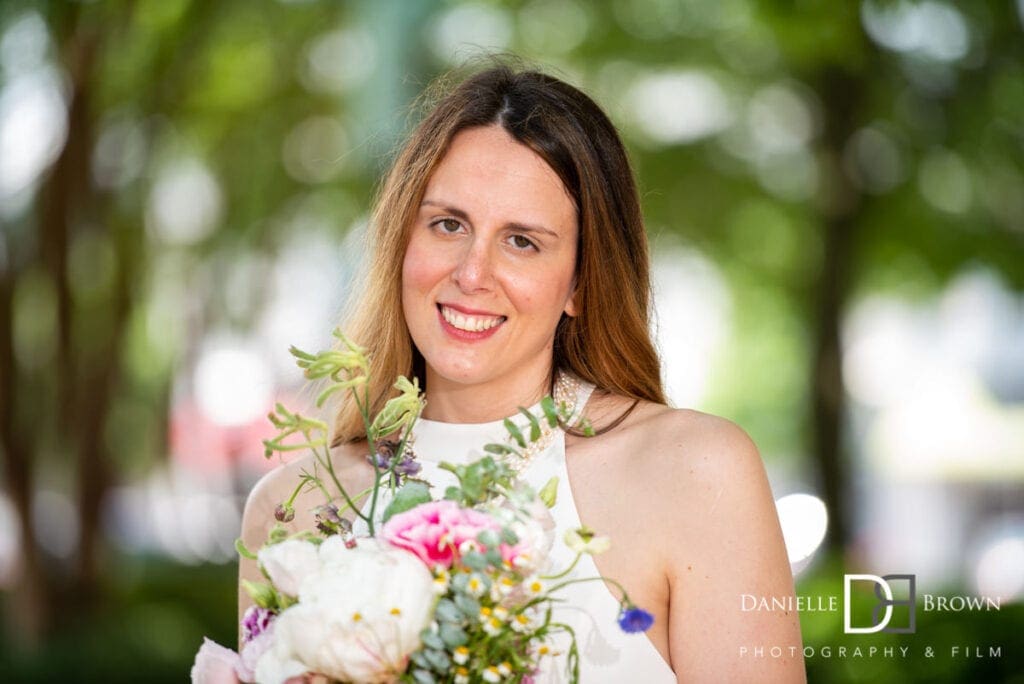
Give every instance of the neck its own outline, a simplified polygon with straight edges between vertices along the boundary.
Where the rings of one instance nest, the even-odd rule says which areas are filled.
[[[426,372],[427,380],[427,401],[422,418],[449,423],[484,423],[499,420],[515,414],[519,407],[530,407],[551,392],[551,365],[550,360],[544,367],[532,372],[516,371],[483,383],[470,384],[462,383],[437,375],[428,367]]]

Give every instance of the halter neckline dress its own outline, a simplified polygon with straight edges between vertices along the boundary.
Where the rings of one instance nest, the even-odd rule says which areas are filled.
[[[621,605],[604,582],[596,581],[570,585],[556,594],[565,601],[555,609],[554,619],[572,626],[579,648],[580,684],[619,684],[630,681],[646,684],[674,684],[677,680],[669,666],[644,633],[626,634],[616,623]],[[482,457],[484,444],[505,441],[507,433],[502,420],[475,424],[457,424],[421,419],[414,426],[414,451],[423,468],[419,476],[433,485],[435,499],[448,485],[457,483],[452,474],[439,468],[438,464],[443,461],[457,464],[471,462]],[[580,527],[580,521],[570,486],[566,465],[565,433],[556,428],[552,439],[519,473],[538,492],[553,476],[558,478],[556,505],[550,511],[556,523],[551,568],[560,571],[570,564],[575,554],[564,545],[563,536],[566,530]],[[542,660],[541,671],[535,678],[536,684],[556,684],[569,681],[565,656]],[[582,416],[582,411],[593,390],[593,385],[577,381],[572,425]],[[585,553],[569,577],[596,577],[599,573],[591,557]],[[559,635],[553,640],[556,651],[565,652],[568,640]],[[511,418],[519,425],[526,424],[526,419],[520,414]],[[538,405],[530,409],[535,415],[543,415]]]

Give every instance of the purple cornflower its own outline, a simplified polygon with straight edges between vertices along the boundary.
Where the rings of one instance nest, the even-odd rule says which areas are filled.
[[[255,606],[250,606],[243,615],[242,625],[244,642],[248,643],[265,631],[270,625],[276,614],[268,609]]]
[[[624,607],[620,614],[618,620],[619,626],[624,632],[631,633],[643,632],[649,629],[654,623],[654,618],[651,614],[644,610],[635,606]]]
[[[413,476],[419,473],[421,469],[421,464],[416,461],[412,455],[406,454],[395,467],[395,472],[401,476]]]

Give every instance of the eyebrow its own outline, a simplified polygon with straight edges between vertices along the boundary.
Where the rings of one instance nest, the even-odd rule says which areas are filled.
[[[556,238],[560,237],[557,232],[541,225],[533,224],[526,224],[514,221],[512,222],[507,222],[504,227],[517,232],[532,233],[540,233]],[[456,217],[469,223],[472,223],[467,212],[463,210],[440,201],[426,199],[421,202],[421,207],[426,206],[431,206],[439,208],[446,212]]]

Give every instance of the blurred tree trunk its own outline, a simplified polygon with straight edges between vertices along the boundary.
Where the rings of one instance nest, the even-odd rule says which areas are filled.
[[[816,461],[829,517],[828,547],[835,552],[842,552],[850,538],[850,496],[851,468],[842,438],[845,398],[842,371],[841,324],[847,306],[851,279],[854,239],[862,204],[859,189],[852,184],[841,163],[845,145],[858,126],[858,115],[862,106],[864,84],[860,75],[837,65],[822,70],[814,84],[823,106],[824,120],[822,159],[824,190],[821,205],[823,235],[821,268],[814,292],[812,366],[810,370],[812,411],[812,452]]]
[[[23,412],[19,417],[15,401],[20,389],[14,350],[13,301],[19,258],[4,231],[0,231],[0,238],[3,242],[0,253],[7,258],[0,259],[0,446],[4,454],[4,478],[18,518],[19,556],[16,584],[6,604],[7,632],[29,649],[37,645],[49,627],[52,604],[48,573],[37,545],[32,524],[32,506],[33,502],[32,469],[34,446],[31,440],[33,429],[18,429],[27,422]]]
[[[77,504],[80,534],[77,547],[78,555],[66,597],[87,605],[96,599],[96,546],[103,493],[108,489],[112,476],[103,453],[103,429],[109,408],[110,382],[120,361],[117,341],[122,333],[125,315],[117,315],[123,305],[119,296],[113,304],[112,329],[104,335],[108,347],[101,352],[83,353],[83,340],[76,338],[88,327],[81,324],[82,312],[75,310],[74,296],[69,283],[68,256],[74,232],[91,220],[109,230],[106,220],[94,221],[102,215],[90,183],[90,155],[94,142],[92,87],[100,43],[101,29],[94,24],[95,19],[74,8],[55,22],[55,33],[60,39],[61,58],[69,78],[68,131],[65,145],[40,193],[40,226],[42,257],[53,282],[57,303],[56,419],[63,429],[57,447],[77,460]]]

